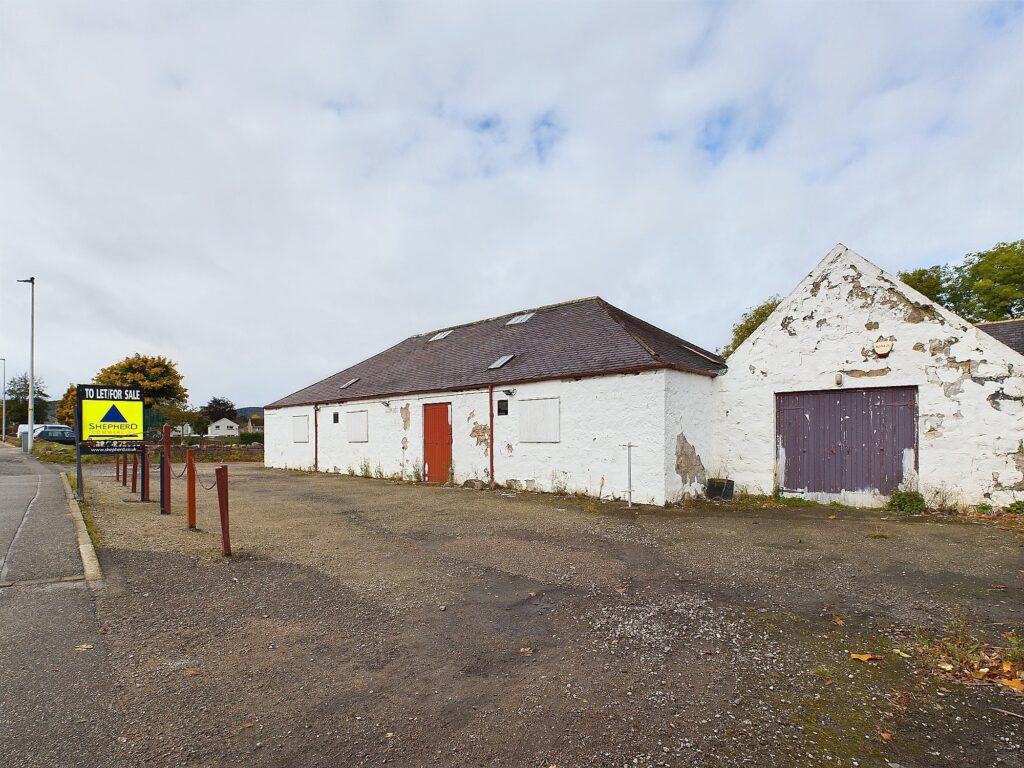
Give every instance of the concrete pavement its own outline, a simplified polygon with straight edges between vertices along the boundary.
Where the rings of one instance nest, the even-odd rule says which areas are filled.
[[[16,449],[0,443],[0,585],[0,654],[0,764],[11,768],[114,765],[117,749],[107,652],[96,617],[92,592],[84,578],[75,531],[59,474]]]

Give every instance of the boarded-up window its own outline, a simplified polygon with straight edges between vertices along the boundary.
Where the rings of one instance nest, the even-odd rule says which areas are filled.
[[[345,415],[345,424],[346,434],[348,442],[368,442],[368,412],[364,410],[360,411],[347,412]]]
[[[524,400],[518,401],[519,424],[519,437],[521,443],[555,443],[560,441],[559,418],[559,398],[551,398]]]
[[[309,441],[309,430],[308,425],[309,419],[308,415],[292,416],[293,442],[300,443],[305,443]]]

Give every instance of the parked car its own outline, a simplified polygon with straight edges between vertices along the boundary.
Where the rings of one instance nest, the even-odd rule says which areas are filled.
[[[71,426],[60,424],[36,424],[33,433],[35,437],[39,436],[40,432],[46,429],[58,429],[71,430]]]
[[[46,441],[53,442],[65,445],[75,445],[75,439],[74,431],[71,428],[65,427],[47,426],[36,434],[36,439]]]

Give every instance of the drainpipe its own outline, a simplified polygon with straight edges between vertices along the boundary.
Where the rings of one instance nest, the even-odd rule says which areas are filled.
[[[493,395],[493,385],[488,385],[489,412],[489,478],[491,487],[495,486],[494,467],[494,418]]]
[[[314,472],[318,472],[318,418],[319,406],[314,404]]]

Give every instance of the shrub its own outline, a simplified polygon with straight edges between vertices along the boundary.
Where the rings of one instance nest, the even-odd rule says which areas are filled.
[[[254,432],[252,433],[243,433],[239,435],[239,440],[241,445],[260,444],[264,444],[264,437],[262,433]]]
[[[887,508],[894,511],[905,514],[920,514],[925,511],[926,507],[925,501],[923,497],[919,492],[913,491],[895,491],[890,498]]]
[[[988,503],[979,503],[976,507],[976,512],[981,515],[990,515],[993,511],[993,505]]]
[[[360,475],[365,478],[368,478],[372,477],[372,472],[370,463],[368,459],[365,458],[360,461]]]
[[[1006,507],[1006,511],[1013,514],[1024,514],[1024,500],[1018,500],[1013,502]]]
[[[423,472],[421,463],[417,460],[413,465],[412,470],[414,482],[421,482],[423,479]]]

